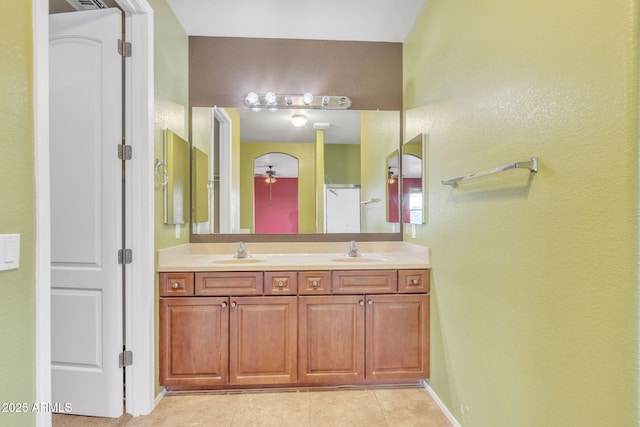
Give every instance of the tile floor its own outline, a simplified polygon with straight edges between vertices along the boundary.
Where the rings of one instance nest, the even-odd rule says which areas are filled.
[[[424,388],[372,388],[366,389],[312,390],[198,394],[184,394],[165,396],[150,415],[132,418],[129,414],[114,420],[65,415],[54,415],[53,427],[93,426],[98,427],[146,427],[183,426],[187,427],[216,426],[265,426],[362,427],[393,426],[448,427],[452,425]]]

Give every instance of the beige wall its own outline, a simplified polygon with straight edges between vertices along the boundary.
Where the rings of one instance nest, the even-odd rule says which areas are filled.
[[[0,234],[21,234],[20,261],[19,270],[0,271],[0,376],[2,384],[0,391],[0,403],[23,402],[33,405],[35,398],[35,208],[34,140],[33,125],[33,70],[32,9],[30,1],[4,3],[0,15],[0,49],[3,53],[3,58],[0,62],[0,88],[2,95],[0,100],[0,195]],[[31,426],[35,421],[34,413],[0,413],[0,425]]]
[[[429,200],[428,224],[419,227],[417,241],[432,248],[431,385],[462,425],[481,427],[506,426],[630,426],[638,424],[638,226],[638,141],[637,126],[638,2],[564,1],[515,2],[504,0],[429,0],[404,43],[404,100],[407,111],[407,136],[423,131],[429,133],[428,160]],[[493,178],[478,179],[454,189],[440,184],[440,180],[527,159],[538,155],[541,169],[534,177],[521,170],[506,172]]]

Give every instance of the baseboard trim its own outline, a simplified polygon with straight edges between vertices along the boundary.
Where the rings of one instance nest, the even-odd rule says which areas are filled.
[[[155,409],[166,394],[166,389],[163,387],[160,392],[156,397],[154,403],[154,409]]]
[[[460,423],[456,419],[439,397],[425,380],[424,385],[425,389],[434,400],[438,406],[442,411],[450,422],[451,422],[454,427],[462,427]]]

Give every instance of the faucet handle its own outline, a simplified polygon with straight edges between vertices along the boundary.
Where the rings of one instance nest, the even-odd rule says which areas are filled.
[[[238,248],[235,258],[248,258],[251,256],[246,252],[244,242],[242,241],[240,241],[238,245]]]
[[[349,251],[347,255],[350,257],[356,257],[360,256],[358,252],[355,239],[350,242],[350,247]]]

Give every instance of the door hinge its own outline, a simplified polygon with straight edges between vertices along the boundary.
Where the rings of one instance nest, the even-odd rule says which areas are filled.
[[[119,354],[119,367],[121,368],[127,366],[132,366],[133,362],[133,355],[132,351],[124,351]]]
[[[120,144],[119,146],[118,144],[118,158],[121,160],[131,160],[132,158],[132,147],[133,146],[129,145]]]
[[[132,262],[132,250],[130,249],[121,249],[119,250],[118,251],[118,264],[131,264]]]
[[[119,39],[118,40],[118,53],[123,57],[131,57],[132,55],[132,46],[131,42],[123,42],[123,40]]]

